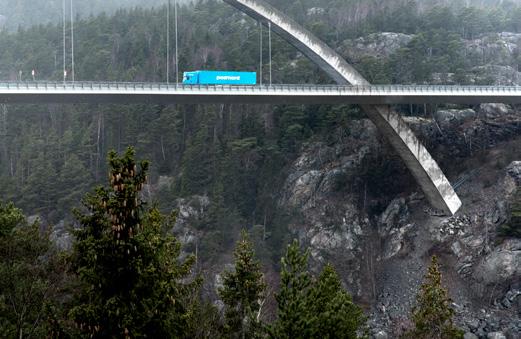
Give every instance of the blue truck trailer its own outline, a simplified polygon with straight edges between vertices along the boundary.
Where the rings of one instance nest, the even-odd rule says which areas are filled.
[[[202,85],[255,85],[257,82],[257,76],[256,72],[241,72],[219,71],[202,71],[183,72],[183,84]]]

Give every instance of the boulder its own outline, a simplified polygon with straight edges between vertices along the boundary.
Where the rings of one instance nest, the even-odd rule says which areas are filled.
[[[470,332],[468,332],[464,334],[463,339],[479,339],[477,338],[479,337],[474,334]]]
[[[456,257],[460,258],[464,253],[463,254],[463,249],[460,242],[459,241],[455,241],[451,246],[451,250]]]
[[[521,161],[513,161],[507,168],[507,172],[509,176],[513,179],[518,186],[521,186]]]
[[[496,225],[501,225],[508,221],[509,217],[509,210],[507,202],[504,200],[499,200],[501,201],[497,201],[492,211],[488,213],[487,214],[485,219],[488,223]]]
[[[342,220],[341,224],[333,226],[318,226],[317,224],[306,233],[305,238],[310,240],[311,254],[313,258],[320,261],[320,253],[324,251],[330,253],[337,252],[340,250],[345,250],[349,252],[351,257],[354,251],[360,246],[360,239],[363,234],[364,221],[360,221],[356,215],[356,207],[346,204],[346,213]]]
[[[287,204],[292,207],[297,208],[304,206],[314,195],[320,184],[322,180],[324,175],[321,171],[315,170],[310,170],[310,171],[298,173],[301,174],[288,186],[289,192],[288,196]]]
[[[174,177],[168,176],[159,176],[156,186],[157,186],[157,190],[160,190],[165,189],[170,187],[174,181]]]
[[[414,225],[412,224],[408,224],[404,226],[399,228],[393,228],[390,233],[389,237],[386,240],[384,245],[383,256],[384,259],[388,259],[400,253],[404,249],[405,245],[406,237],[409,231],[413,229]]]
[[[307,10],[307,15],[310,16],[322,15],[325,14],[326,10],[324,8],[318,7],[314,7]]]
[[[26,218],[27,223],[31,225],[37,223],[41,225],[41,224],[45,224],[45,220],[42,216],[38,215],[31,215]]]
[[[441,125],[445,127],[453,127],[450,125],[461,123],[467,119],[476,117],[478,113],[472,109],[456,110],[458,109],[450,109],[448,110],[438,110],[434,115],[437,122]]]
[[[189,198],[180,198],[175,201],[175,208],[178,212],[178,216],[175,223],[174,228],[175,231],[178,231],[190,222],[195,222],[199,221],[203,219],[210,205],[210,199],[206,196],[201,196],[195,195]]]
[[[488,65],[473,67],[472,74],[469,75],[470,81],[475,84],[481,84],[501,86],[521,85],[521,72],[519,72],[511,66],[492,65]]]
[[[379,222],[379,232],[381,236],[385,236],[389,234],[393,228],[399,228],[406,223],[409,216],[409,212],[408,207],[404,198],[397,198],[392,201],[385,210],[380,217]]]
[[[482,259],[475,269],[474,276],[478,282],[486,286],[496,285],[500,286],[504,285],[508,285],[515,280],[521,278],[521,239],[508,239],[498,246],[489,254]]]
[[[511,109],[510,107],[505,104],[499,103],[484,103],[486,104],[481,104],[478,112],[483,116],[488,119],[498,118],[499,117],[510,114],[512,110]]]
[[[374,334],[373,338],[376,339],[388,339],[388,334],[384,331],[380,331],[375,334]]]
[[[60,251],[67,251],[71,250],[74,238],[73,236],[67,228],[63,219],[56,224],[52,227],[52,231],[49,238],[55,245]]]
[[[487,339],[507,339],[505,335],[501,332],[492,332],[487,334]]]

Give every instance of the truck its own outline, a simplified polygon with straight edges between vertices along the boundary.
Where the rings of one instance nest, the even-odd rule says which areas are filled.
[[[256,72],[248,72],[226,71],[206,71],[199,70],[195,71],[183,72],[183,84],[192,85],[256,85],[257,81],[257,76]]]

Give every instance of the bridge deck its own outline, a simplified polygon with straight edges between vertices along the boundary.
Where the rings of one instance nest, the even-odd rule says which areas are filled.
[[[474,104],[492,102],[500,102],[514,104],[521,103],[521,86],[442,86],[420,85],[373,85],[351,86],[290,85],[240,86],[212,85],[181,85],[156,83],[77,82],[73,83],[53,82],[0,82],[0,103],[174,103],[185,104],[208,103],[257,103],[261,104],[278,103],[317,104],[323,103],[332,104],[398,104],[421,103],[447,103]]]

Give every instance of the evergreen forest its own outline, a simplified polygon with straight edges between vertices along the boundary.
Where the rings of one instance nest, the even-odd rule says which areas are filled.
[[[8,338],[71,337],[275,338],[366,337],[364,307],[356,304],[332,265],[326,265],[317,272],[308,269],[309,252],[287,231],[288,218],[298,218],[298,212],[285,210],[278,204],[285,178],[303,146],[317,139],[331,145],[345,138],[348,125],[366,118],[358,107],[346,105],[203,105],[26,104],[0,106],[0,329]],[[385,31],[413,35],[412,40],[386,58],[364,57],[352,63],[370,82],[386,84],[425,84],[433,82],[438,73],[451,73],[455,83],[467,84],[474,67],[484,64],[481,56],[467,55],[464,41],[503,31],[521,33],[521,4],[505,1],[500,5],[463,6],[453,2],[436,6],[413,0],[388,2],[330,0],[310,1],[271,0],[271,4],[294,18],[347,58],[348,41]],[[81,81],[166,82],[166,63],[175,64],[173,48],[167,61],[166,9],[163,1],[147,7],[110,8],[95,15],[78,15],[75,25],[75,79]],[[263,60],[264,84],[268,82],[267,26],[260,35],[258,23],[219,0],[179,1],[179,70],[224,70],[259,71],[260,52]],[[19,14],[31,11],[7,1],[0,9],[16,23],[0,31],[0,81],[33,81],[32,70],[36,81],[62,81],[64,68],[71,69],[70,36],[65,61],[59,12],[57,20],[32,20],[33,26],[23,26]],[[273,84],[333,84],[329,77],[279,36],[272,34],[272,61]],[[367,191],[383,201],[374,208],[379,214],[396,188],[389,174],[406,171],[393,153],[388,161],[361,176]],[[179,208],[186,202],[200,201],[203,214],[188,226],[201,237],[197,245],[188,245],[173,231],[184,213]],[[235,267],[219,273],[221,285],[216,289],[204,278],[225,252]],[[50,241],[56,224],[74,236],[62,249]],[[62,5],[51,0],[39,13],[47,18]],[[422,111],[419,107],[399,107],[404,115]],[[451,317],[445,293],[439,307]],[[508,66],[520,69],[521,51],[516,51],[517,59]],[[437,269],[431,269],[436,289],[441,284]],[[384,177],[388,184],[374,184],[374,177]],[[484,78],[480,84],[493,83],[493,79]],[[264,40],[264,49],[259,52],[260,38]],[[347,186],[339,179],[339,190]],[[353,9],[361,15],[352,18]]]

